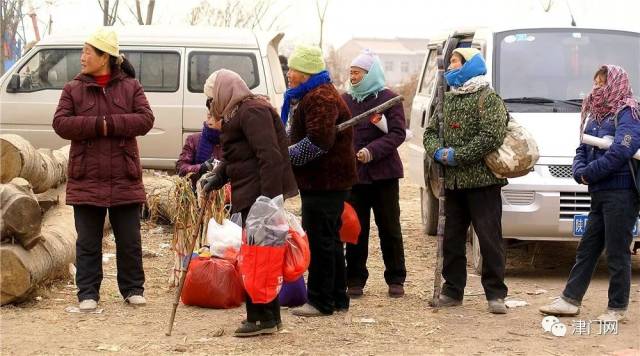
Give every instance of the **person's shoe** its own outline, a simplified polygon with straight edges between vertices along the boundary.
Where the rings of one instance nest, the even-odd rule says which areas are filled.
[[[243,322],[239,328],[235,330],[234,335],[236,337],[248,337],[268,334],[272,334],[278,331],[277,323],[273,321],[267,322],[260,322],[262,321],[252,322],[247,321]]]
[[[283,325],[282,321],[278,321],[276,325],[278,331],[282,330],[284,328]],[[249,320],[245,319],[241,321],[241,325],[242,323],[243,325],[249,322],[247,321]]]
[[[297,316],[308,317],[313,317],[324,316],[329,315],[323,313],[313,306],[307,303],[302,306],[297,308],[292,309],[292,314]]]
[[[399,298],[404,296],[405,295],[405,291],[404,290],[403,285],[397,284],[390,284],[388,290],[388,295],[392,298]]]
[[[619,310],[607,309],[607,311],[599,316],[598,315],[597,320],[602,321],[612,321],[619,322],[627,320],[626,315],[626,311],[624,310]]]
[[[363,296],[363,287],[355,286],[351,287],[348,287],[347,291],[347,295],[352,298],[356,299]]]
[[[93,299],[86,299],[79,302],[79,310],[82,312],[90,312],[96,310],[97,306],[97,301]]]
[[[540,307],[539,310],[542,314],[558,316],[574,316],[578,315],[580,311],[580,307],[570,303],[566,301],[562,298],[558,298],[550,304]]]
[[[438,299],[438,307],[454,307],[462,305],[462,301],[460,300],[455,299],[441,293]],[[429,301],[430,306],[435,307],[433,304],[433,301]]]
[[[488,309],[490,313],[495,314],[506,314],[507,312],[507,308],[503,299],[497,299],[493,300],[489,300],[488,303]]]
[[[143,296],[139,295],[132,295],[128,297],[125,300],[127,303],[133,306],[142,306],[146,304],[146,300]]]

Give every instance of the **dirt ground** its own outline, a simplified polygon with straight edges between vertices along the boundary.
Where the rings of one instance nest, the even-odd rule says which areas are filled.
[[[607,306],[607,268],[602,262],[586,295],[582,312],[577,318],[560,318],[567,327],[567,335],[559,338],[543,331],[537,307],[550,301],[561,292],[574,259],[575,243],[542,243],[533,249],[531,245],[508,249],[507,281],[510,299],[527,301],[528,305],[511,309],[507,315],[488,314],[479,276],[470,268],[464,306],[434,312],[427,303],[432,293],[435,252],[435,238],[423,235],[418,188],[404,179],[401,186],[401,214],[407,269],[406,296],[401,299],[389,299],[383,277],[383,265],[376,231],[373,223],[369,262],[370,278],[363,298],[353,300],[349,312],[321,318],[303,318],[292,316],[288,310],[281,311],[285,329],[275,335],[246,339],[233,338],[232,333],[245,316],[243,307],[230,310],[214,310],[180,305],[172,337],[164,336],[175,293],[166,282],[174,260],[166,246],[171,240],[171,227],[144,227],[143,236],[145,259],[147,307],[134,308],[125,304],[117,291],[115,257],[104,263],[105,277],[102,285],[100,307],[104,308],[103,314],[72,314],[65,312],[65,308],[76,304],[75,287],[68,281],[57,281],[37,291],[31,300],[19,305],[1,307],[0,352],[4,355],[80,355],[106,353],[157,355],[163,354],[358,355],[392,354],[448,355],[640,355],[640,256],[633,256],[633,276],[628,322],[618,325],[618,335],[600,335],[598,324],[591,324],[590,335],[580,335],[580,329],[574,322],[594,320]],[[109,236],[104,241],[105,253],[115,253],[115,245]]]

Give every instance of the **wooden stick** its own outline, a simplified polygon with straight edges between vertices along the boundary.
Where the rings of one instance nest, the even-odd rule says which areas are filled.
[[[441,292],[443,261],[443,249],[445,225],[446,221],[445,208],[445,170],[443,165],[437,164],[438,174],[439,189],[438,193],[439,207],[437,230],[437,246],[436,265],[434,271],[434,285],[431,306],[437,309],[439,308],[439,299]],[[444,48],[440,47],[438,51],[437,63],[438,67],[436,90],[436,106],[435,113],[438,121],[440,146],[445,148],[444,135],[444,115],[443,111],[444,99],[447,84],[445,81],[444,74],[449,57],[457,46],[458,40],[454,37],[449,37]]]
[[[170,318],[166,336],[171,336],[172,330],[174,323],[175,317],[180,300],[182,288],[183,288],[189,266],[192,259],[193,254],[193,250],[197,241],[198,241],[198,236],[202,230],[202,226],[204,219],[205,213],[208,208],[209,202],[209,194],[206,194],[203,208],[199,211],[198,216],[197,224],[198,228],[194,230],[190,247],[188,255],[188,260],[186,265],[184,269],[181,269],[181,273],[178,285],[176,289],[176,293],[174,299],[172,312]]]

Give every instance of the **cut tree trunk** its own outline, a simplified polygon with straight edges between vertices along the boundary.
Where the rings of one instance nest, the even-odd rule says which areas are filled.
[[[160,218],[172,224],[175,223],[175,217],[177,210],[176,202],[171,196],[173,188],[175,187],[175,182],[169,177],[146,174],[143,177],[143,181],[147,198],[147,204],[151,218]]]
[[[42,211],[35,196],[31,190],[31,187],[27,181],[22,178],[16,178],[7,184],[0,184],[0,237],[4,240],[10,239],[18,241],[25,249],[30,250],[41,240]]]
[[[69,155],[69,145],[56,150],[44,149],[36,149],[26,140],[20,136],[12,134],[4,134],[0,136],[0,147],[1,163],[2,169],[0,173],[0,183],[6,183],[17,177],[25,178],[32,185],[34,193],[42,193],[66,181],[67,175],[67,166]]]
[[[75,261],[75,244],[77,236],[74,226],[73,211],[71,206],[59,205],[47,212],[44,217],[41,231],[44,238],[44,242],[37,244],[32,250],[26,250],[22,246],[14,244],[0,244],[0,288],[1,294],[0,301],[1,305],[22,300],[40,283],[47,280],[68,274],[68,265]]]

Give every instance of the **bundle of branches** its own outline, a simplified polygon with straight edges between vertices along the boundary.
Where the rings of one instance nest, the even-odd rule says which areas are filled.
[[[193,238],[197,238],[196,250],[207,244],[206,237],[206,230],[208,222],[211,218],[215,218],[220,223],[228,214],[224,202],[224,190],[212,192],[208,197],[210,201],[207,209],[204,213],[203,226],[197,226],[198,215],[202,207],[204,207],[204,194],[201,194],[201,185],[197,184],[200,198],[198,198],[192,188],[189,176],[184,177],[174,177],[174,186],[171,192],[172,205],[176,207],[172,220],[174,223],[174,229],[171,247],[174,252],[175,257],[174,262],[174,267],[170,277],[170,286],[177,286],[182,268],[185,257],[194,252],[188,250]]]

